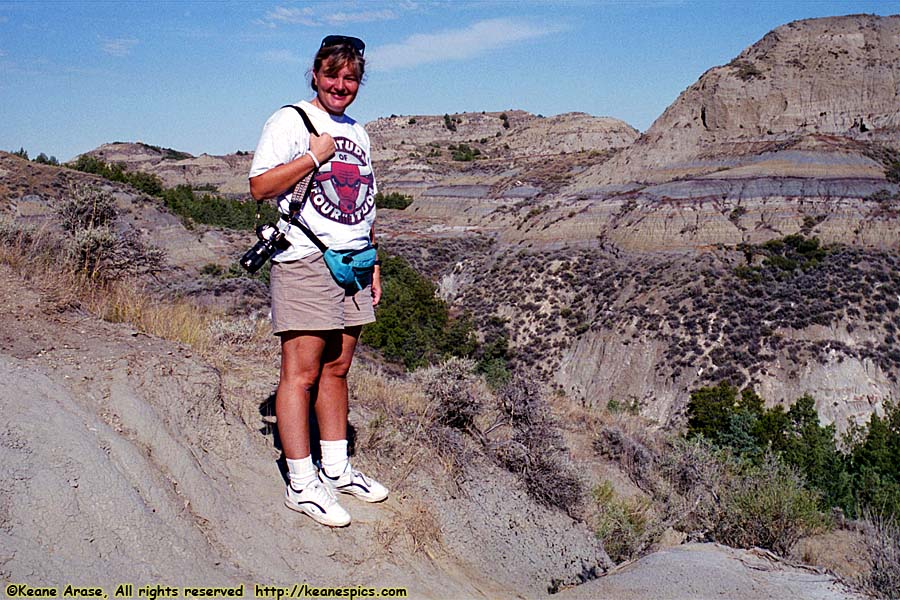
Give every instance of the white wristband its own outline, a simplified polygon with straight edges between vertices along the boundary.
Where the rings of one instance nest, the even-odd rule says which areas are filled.
[[[308,150],[306,154],[310,156],[315,165],[316,169],[320,168],[320,163],[316,156],[315,155],[311,150]]]

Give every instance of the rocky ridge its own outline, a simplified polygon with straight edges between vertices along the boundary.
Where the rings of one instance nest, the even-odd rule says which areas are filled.
[[[70,194],[73,189],[85,186],[95,188],[111,195],[115,200],[122,218],[118,222],[118,228],[136,231],[144,241],[164,250],[170,264],[177,268],[195,271],[208,264],[228,265],[248,238],[229,231],[207,228],[191,231],[186,228],[179,218],[166,209],[159,200],[140,193],[129,186],[75,170],[34,163],[0,151],[0,215],[25,223],[59,229],[58,208],[61,200]]]
[[[247,175],[252,158],[252,153],[241,153],[218,156],[203,154],[197,157],[184,152],[149,145],[139,142],[116,142],[103,145],[84,154],[113,164],[118,163],[124,165],[126,169],[150,173],[159,177],[167,188],[179,185],[188,185],[198,188],[210,187],[214,190],[224,194],[242,196],[248,193]]]

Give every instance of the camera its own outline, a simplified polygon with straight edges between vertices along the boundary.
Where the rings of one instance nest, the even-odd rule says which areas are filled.
[[[262,267],[275,251],[287,249],[290,245],[285,237],[285,233],[272,225],[259,225],[256,229],[256,233],[259,241],[240,258],[240,265],[247,270],[249,274],[254,274]]]

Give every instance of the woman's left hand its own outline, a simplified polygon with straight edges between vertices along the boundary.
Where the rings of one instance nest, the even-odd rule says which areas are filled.
[[[380,266],[376,265],[373,272],[371,288],[373,301],[373,306],[377,306],[381,299],[382,293],[382,289],[380,273]]]

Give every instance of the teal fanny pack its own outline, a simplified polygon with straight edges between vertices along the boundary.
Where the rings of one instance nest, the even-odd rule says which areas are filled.
[[[366,248],[342,251],[334,250],[329,248],[323,251],[324,260],[336,282],[346,290],[348,294],[353,294],[363,289],[371,284],[373,274],[377,259],[377,249],[371,245]]]

